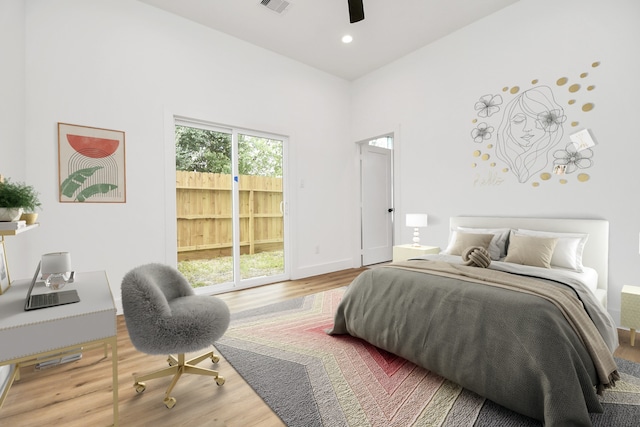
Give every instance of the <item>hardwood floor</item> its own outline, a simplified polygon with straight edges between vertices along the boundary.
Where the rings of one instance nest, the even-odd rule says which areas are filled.
[[[260,427],[283,426],[281,421],[223,358],[217,367],[227,381],[220,388],[206,378],[188,375],[182,377],[172,394],[177,400],[176,406],[170,410],[161,403],[170,380],[166,378],[149,381],[145,393],[137,394],[133,387],[132,374],[156,369],[166,364],[166,356],[151,356],[138,352],[130,342],[123,317],[118,315],[118,335],[119,409],[121,426],[155,426]],[[0,426],[18,426],[22,427],[56,425],[67,427],[104,426],[112,424],[111,364],[101,349],[86,351],[79,361],[39,371],[29,368],[22,369],[21,380],[13,385],[0,412]],[[217,295],[228,303],[232,313],[349,284],[363,269],[351,269],[329,274]],[[635,347],[630,346],[629,331],[619,330],[620,346],[614,355],[640,363],[640,339]]]
[[[615,356],[624,359],[640,363],[640,336],[637,336],[633,348],[630,343],[630,331],[628,330],[618,329],[619,345],[618,349],[614,353]]]

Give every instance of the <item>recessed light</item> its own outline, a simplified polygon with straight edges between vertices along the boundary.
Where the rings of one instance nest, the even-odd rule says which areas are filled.
[[[344,35],[342,38],[342,42],[346,44],[351,43],[353,41],[353,37],[350,35]]]

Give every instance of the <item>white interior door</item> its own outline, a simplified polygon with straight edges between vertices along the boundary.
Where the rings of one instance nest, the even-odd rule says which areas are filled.
[[[361,144],[361,213],[362,235],[362,266],[371,265],[392,260],[393,242],[392,162],[392,150],[365,144]]]

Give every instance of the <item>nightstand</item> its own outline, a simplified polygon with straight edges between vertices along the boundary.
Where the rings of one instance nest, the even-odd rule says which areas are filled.
[[[404,245],[393,246],[393,262],[403,261],[426,254],[437,254],[441,251],[439,247],[429,246],[413,246],[413,244],[408,244]]]
[[[635,343],[635,335],[636,329],[640,329],[640,287],[624,285],[622,289],[621,302],[621,326],[625,326],[630,328],[630,341],[632,347]]]

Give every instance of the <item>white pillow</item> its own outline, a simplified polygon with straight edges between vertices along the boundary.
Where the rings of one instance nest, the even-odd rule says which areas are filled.
[[[457,227],[451,234],[449,244],[443,253],[447,254],[451,254],[451,250],[456,240],[456,230],[467,233],[482,234],[493,234],[494,236],[489,245],[488,250],[492,260],[500,260],[506,256],[506,245],[510,230],[509,228],[499,228],[493,229],[462,227]]]
[[[552,258],[550,263],[552,267],[558,267],[573,270],[579,272],[583,272],[582,258],[584,247],[588,238],[588,234],[576,233],[570,233],[550,232],[522,229],[518,229],[514,232],[519,235],[527,235],[532,236],[557,238],[558,240],[554,250]]]

